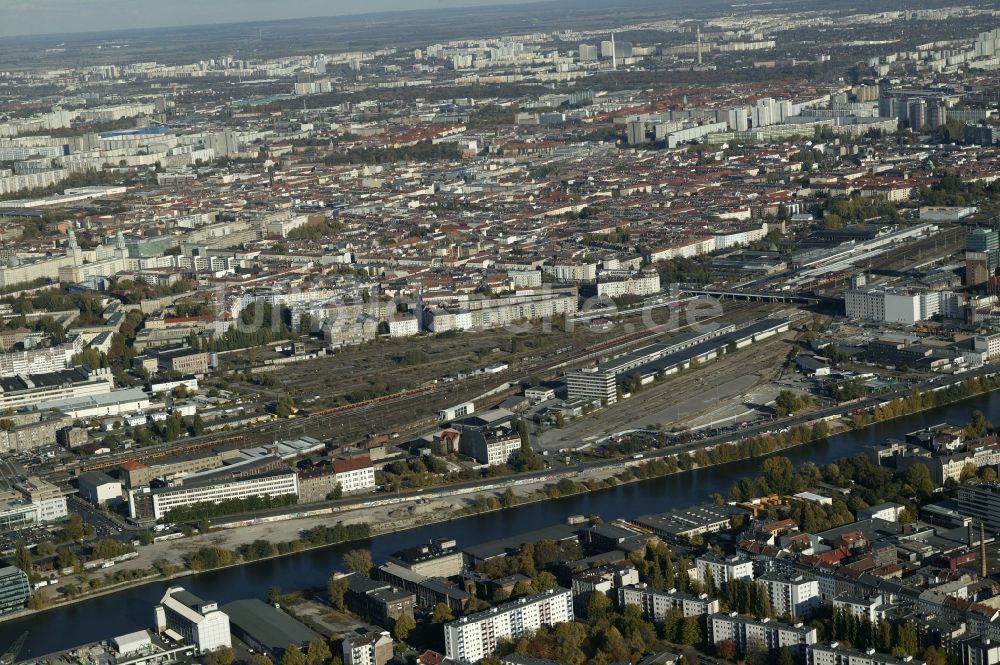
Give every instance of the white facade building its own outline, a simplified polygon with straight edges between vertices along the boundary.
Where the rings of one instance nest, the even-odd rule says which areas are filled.
[[[388,324],[389,336],[393,338],[402,337],[414,336],[418,334],[420,330],[419,320],[413,314],[396,314],[388,318]]]
[[[661,284],[659,274],[653,270],[637,276],[621,280],[599,281],[596,286],[597,296],[613,298],[620,297],[627,295],[642,296],[658,293],[661,288]]]
[[[909,657],[902,659],[886,654],[878,653],[874,649],[863,651],[841,646],[836,642],[825,645],[810,645],[805,648],[805,665],[924,665],[923,661],[915,660]]]
[[[992,360],[1000,355],[1000,332],[987,335],[975,335],[973,339],[975,351],[985,351],[987,355],[987,359]]]
[[[911,324],[930,318],[941,311],[941,300],[939,292],[910,292],[871,286],[866,286],[856,289],[850,289],[845,292],[845,310],[848,318],[892,323]]]
[[[199,653],[206,653],[221,647],[231,647],[230,623],[228,615],[218,609],[217,603],[204,601],[177,585],[167,589],[158,606],[154,608],[156,631],[161,634],[171,631],[179,636],[185,642],[195,647]]]
[[[583,399],[599,401],[608,405],[616,403],[617,399],[617,390],[616,375],[612,372],[601,371],[596,367],[574,370],[566,374],[567,394],[570,399]]]
[[[131,491],[129,505],[132,518],[140,517],[140,504],[144,505],[146,500],[151,501],[151,517],[158,520],[166,516],[171,510],[200,503],[218,503],[229,500],[244,499],[252,497],[275,497],[298,494],[298,476],[292,469],[286,467],[282,470],[240,475],[238,470],[239,464],[233,464],[220,470],[216,469],[188,476],[180,486],[153,489],[142,487]],[[251,460],[242,464],[256,464],[262,460]]]
[[[820,601],[818,583],[816,579],[802,574],[795,574],[789,575],[773,572],[761,576],[758,581],[767,591],[772,606],[776,615],[796,618],[809,617],[819,605]]]
[[[573,621],[574,617],[572,592],[566,588],[556,587],[543,593],[524,597],[453,621],[443,626],[447,658],[457,661],[475,663],[495,652],[501,640],[512,640],[543,627]]]
[[[635,605],[641,608],[646,619],[656,622],[662,621],[668,612],[672,610],[680,610],[685,617],[689,617],[713,614],[720,612],[719,601],[704,594],[697,596],[678,592],[674,589],[663,591],[653,589],[644,584],[635,584],[628,586],[624,586],[618,589],[618,598],[619,608],[623,611],[626,605]]]
[[[716,589],[720,589],[728,582],[736,579],[745,580],[750,580],[754,578],[752,560],[736,555],[721,558],[710,553],[696,559],[695,564],[697,580],[702,584],[706,584],[710,577],[713,581]]]
[[[363,491],[374,489],[376,485],[375,478],[375,469],[369,456],[365,456],[343,459],[336,459],[332,462],[335,473],[335,481],[344,493]]]
[[[370,633],[358,636],[350,636],[344,639],[342,644],[343,658],[344,665],[384,665],[393,657],[393,640],[388,632],[383,631],[379,633]]]
[[[733,614],[716,614],[708,617],[708,643],[715,645],[726,640],[734,641],[739,652],[746,653],[748,646],[752,648],[762,648],[772,652],[786,646],[795,657],[800,654],[804,648],[817,642],[817,630],[813,627],[794,626],[772,621],[759,621]]]

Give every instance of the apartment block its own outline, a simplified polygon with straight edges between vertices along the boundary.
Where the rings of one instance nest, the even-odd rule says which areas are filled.
[[[772,606],[776,615],[797,618],[809,617],[817,608],[820,602],[818,582],[815,578],[801,574],[785,574],[777,572],[771,572],[763,575],[757,580],[767,591]]]
[[[701,616],[715,614],[720,611],[719,601],[704,594],[698,596],[679,592],[675,589],[664,591],[653,589],[644,584],[629,585],[618,589],[618,606],[623,611],[626,605],[636,605],[642,609],[644,617],[648,620],[656,622],[662,621],[671,610],[680,610],[685,617]]]
[[[513,640],[540,627],[574,621],[572,592],[568,589],[557,587],[540,594],[524,597],[453,621],[444,625],[444,636],[447,658],[465,662],[477,662],[495,652],[501,640]]]
[[[714,645],[727,640],[734,642],[741,653],[745,653],[749,649],[760,649],[773,652],[786,646],[795,657],[801,655],[804,648],[817,642],[817,632],[815,628],[764,620],[760,621],[733,613],[728,615],[716,614],[708,617],[708,642]]]

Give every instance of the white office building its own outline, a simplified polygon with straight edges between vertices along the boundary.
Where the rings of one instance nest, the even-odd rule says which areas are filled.
[[[13,489],[0,493],[0,532],[22,528],[30,524],[56,521],[68,517],[67,501],[58,487],[38,477],[29,477],[28,479],[15,485]]]
[[[199,653],[206,653],[221,647],[231,647],[230,623],[228,615],[219,610],[216,602],[203,600],[179,586],[173,586],[167,589],[159,604],[154,608],[155,624],[158,634],[165,634],[172,638],[194,646]]]
[[[776,615],[797,618],[809,617],[818,606],[820,601],[818,583],[815,578],[801,574],[784,574],[776,572],[770,572],[761,576],[758,581],[767,591],[772,606]]]
[[[616,403],[617,399],[616,373],[608,371],[603,371],[598,367],[589,367],[566,373],[567,392],[569,399],[584,399],[592,401],[599,401],[608,405]]]
[[[171,510],[201,503],[216,503],[253,497],[267,497],[271,498],[289,495],[298,496],[298,475],[276,457],[265,457],[189,475],[178,485],[152,489],[144,487],[130,491],[129,511],[133,518],[150,517],[157,520],[164,518]]]
[[[444,634],[447,658],[457,661],[475,663],[495,652],[501,640],[515,640],[524,634],[560,623],[572,622],[574,618],[572,591],[557,586],[540,594],[523,597],[468,616],[462,617],[445,625]]]

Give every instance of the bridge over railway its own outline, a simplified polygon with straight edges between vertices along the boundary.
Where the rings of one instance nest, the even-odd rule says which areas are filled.
[[[756,292],[736,291],[697,289],[683,289],[681,293],[713,297],[718,299],[741,300],[759,302],[790,303],[813,305],[824,303],[842,303],[839,299],[822,296],[803,295],[792,293],[770,292]]]

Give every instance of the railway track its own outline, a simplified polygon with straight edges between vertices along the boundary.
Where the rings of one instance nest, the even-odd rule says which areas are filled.
[[[390,407],[405,414],[401,408],[412,402],[426,402],[427,408],[437,399],[455,392],[451,399],[459,403],[481,393],[485,382],[478,387],[470,385],[464,390],[451,383],[439,383],[406,390],[356,403],[324,409],[293,419],[272,422],[235,433],[212,434],[175,443],[158,445],[92,460],[78,467],[79,472],[107,470],[128,461],[147,463],[166,458],[203,451],[218,446],[235,445],[241,447],[251,447],[268,444],[284,437],[311,435],[326,439],[348,432],[359,424],[368,424],[371,432],[395,431],[401,434],[421,430],[434,424],[436,418],[432,415],[415,420],[408,418],[405,427],[392,428],[390,420],[377,421],[368,417],[373,410]],[[499,382],[507,381],[513,385],[536,374],[548,379],[563,369],[598,358],[611,352],[622,352],[641,343],[650,343],[665,334],[681,330],[687,326],[668,328],[665,324],[645,330],[627,333],[584,348],[552,364],[552,357],[543,357],[532,363],[488,377]],[[731,304],[727,309],[727,317],[754,309],[757,304]],[[492,396],[500,400],[514,393],[515,388]]]

